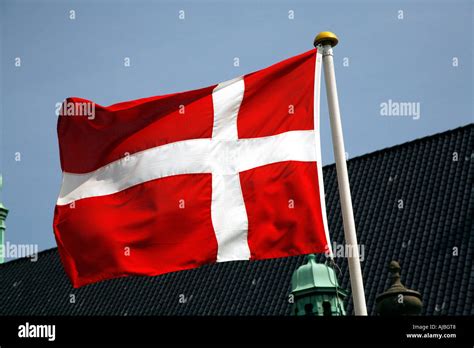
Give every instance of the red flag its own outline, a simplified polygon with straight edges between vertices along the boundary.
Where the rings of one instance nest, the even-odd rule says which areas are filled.
[[[263,259],[322,252],[329,248],[320,153],[319,97],[320,54],[312,50],[262,70],[213,86],[192,91],[142,99],[103,107],[81,98],[68,98],[63,105],[58,122],[58,133],[63,181],[54,216],[54,231],[63,265],[74,286],[78,287],[101,280],[129,275],[157,275],[222,261]]]

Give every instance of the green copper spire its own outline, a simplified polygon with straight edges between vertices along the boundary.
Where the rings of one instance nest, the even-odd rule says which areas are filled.
[[[0,263],[4,263],[4,252],[5,232],[6,227],[5,222],[6,218],[8,214],[8,209],[0,202]],[[0,193],[1,191],[3,182],[2,177],[0,174]]]
[[[333,268],[325,264],[317,263],[315,255],[311,254],[306,256],[305,263],[295,270],[292,277],[292,292],[294,299],[293,311],[295,315],[300,316],[304,315],[325,316],[337,316],[346,315],[343,303],[343,299],[347,296],[347,292],[340,288],[337,280],[336,273]]]

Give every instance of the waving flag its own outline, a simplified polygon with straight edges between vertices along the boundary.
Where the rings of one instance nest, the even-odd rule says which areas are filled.
[[[329,248],[320,152],[319,99],[321,57],[317,50],[312,50],[262,70],[216,85],[192,91],[142,99],[103,107],[83,99],[69,98],[63,105],[58,123],[58,133],[63,181],[54,216],[54,231],[64,268],[75,287],[106,279],[130,275],[155,275],[198,267],[216,262],[263,259],[324,252]]]

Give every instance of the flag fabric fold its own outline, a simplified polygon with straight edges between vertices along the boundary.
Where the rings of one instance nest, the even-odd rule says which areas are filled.
[[[80,98],[68,98],[64,103],[58,121],[58,135],[63,181],[55,210],[53,227],[62,263],[75,288],[102,280],[130,275],[157,275],[224,261],[265,259],[329,251],[329,245],[321,161],[319,118],[320,54],[314,49],[261,70],[212,86],[196,90],[126,102],[104,107]]]

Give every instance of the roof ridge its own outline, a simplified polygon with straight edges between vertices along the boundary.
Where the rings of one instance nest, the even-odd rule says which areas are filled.
[[[451,129],[441,132],[413,139],[406,142],[390,146],[364,154],[356,156],[348,160],[347,162],[350,163],[357,160],[368,158],[382,153],[391,151],[396,150],[401,147],[411,146],[412,145],[427,141],[454,133],[469,129],[470,128],[474,128],[474,123],[468,123],[468,124]],[[324,165],[323,168],[327,168],[335,166],[335,163]]]
[[[424,142],[450,134],[463,131],[474,127],[474,123],[469,123],[469,124],[438,133],[422,137],[417,138],[406,142],[381,149],[365,154],[354,157],[349,160],[348,159],[348,163],[378,155],[382,153],[390,152],[398,149],[402,147],[410,146],[422,142]],[[28,257],[22,257],[0,264],[0,269],[10,264],[20,262],[30,258]],[[45,254],[53,252],[59,248],[54,247],[38,252],[38,259],[41,254]],[[327,168],[335,166],[335,163],[326,165],[322,168]]]

